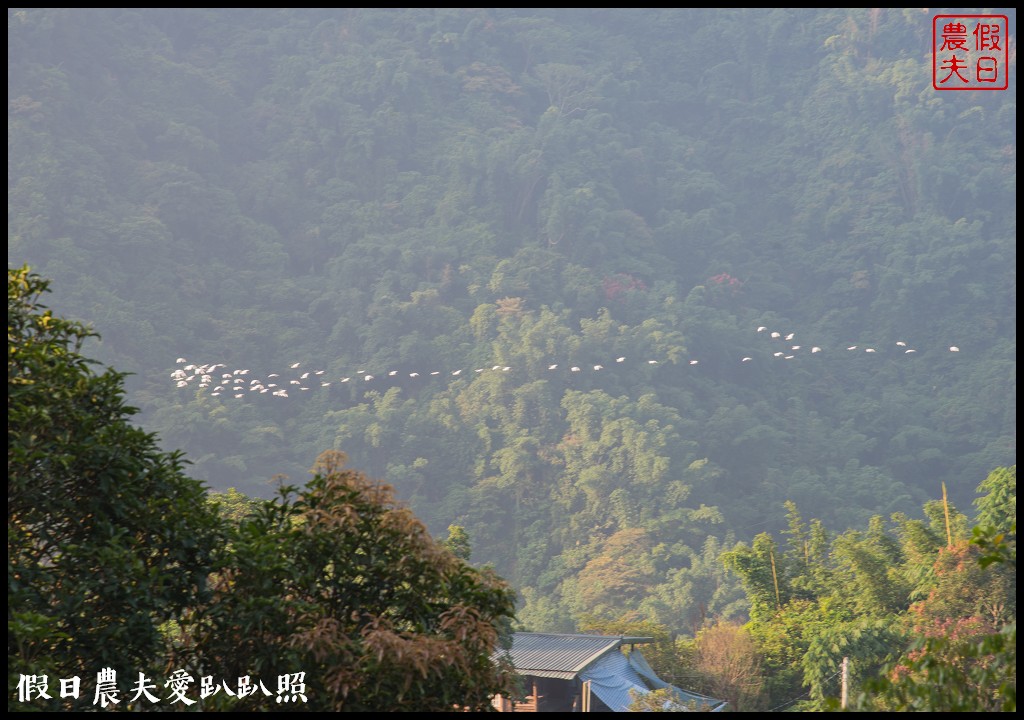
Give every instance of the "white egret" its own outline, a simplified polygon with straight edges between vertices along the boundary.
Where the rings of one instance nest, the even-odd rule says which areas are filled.
[[[296,363],[290,365],[290,369],[294,369],[299,367],[301,363],[300,362],[296,362]]]
[[[388,376],[393,376],[397,375],[398,370],[393,370],[388,372]]]
[[[548,366],[548,370],[556,370],[558,366],[557,364],[552,364]]]
[[[623,356],[621,357],[616,358],[616,362],[619,363],[624,362],[625,359],[627,359]]]
[[[857,346],[855,345],[847,347],[848,352],[849,351],[856,350]]]
[[[415,372],[413,372],[409,374],[409,377],[414,378],[419,377],[419,373]]]
[[[772,331],[774,332],[771,333],[771,337],[776,339],[781,337],[781,333]]]
[[[603,365],[597,364],[593,366],[593,369],[596,371],[602,370],[603,369]]]
[[[866,347],[865,352],[870,353],[874,353],[877,351],[873,348],[867,348]]]
[[[752,361],[752,358],[750,357],[745,357],[743,358],[742,358],[741,362],[748,362]]]
[[[949,349],[950,352],[958,352],[960,351],[959,347],[955,346],[951,346]]]
[[[812,354],[814,353],[821,352],[821,348],[817,346],[813,346],[811,352],[812,350]]]
[[[906,343],[903,341],[897,341],[896,344],[897,346],[904,347],[906,346]]]
[[[699,361],[695,360],[692,360],[688,363],[691,365],[697,365]]]
[[[459,369],[454,371],[450,374],[453,376],[458,376],[462,371],[463,370]]]
[[[180,357],[178,359],[177,357],[176,363],[178,364],[182,363],[187,362],[186,358]]]
[[[905,354],[915,353],[917,351],[914,349],[907,349],[905,352]]]
[[[569,369],[573,372],[580,372],[580,368],[577,366],[573,366]]]
[[[656,360],[648,360],[647,363],[652,365],[657,364],[658,364],[658,361]]]
[[[781,357],[785,354],[783,352],[779,351],[772,354],[775,357]]]
[[[372,374],[368,374],[364,376],[364,381],[370,381],[374,379],[374,377]]]
[[[766,326],[760,326],[757,328],[757,332],[759,332],[759,333],[764,331],[767,329]]]
[[[790,333],[784,337],[788,341],[793,339],[795,335],[795,333]]]

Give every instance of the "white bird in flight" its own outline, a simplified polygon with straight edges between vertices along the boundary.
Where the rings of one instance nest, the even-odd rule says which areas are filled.
[[[225,363],[203,364],[204,365],[188,364],[186,358],[178,357],[175,363],[183,366],[169,374],[177,388],[187,388],[194,377],[200,379],[199,388],[208,390],[212,396],[226,396],[233,393],[235,398],[244,397],[243,376],[250,374],[250,369],[236,369],[230,372],[223,372],[215,382],[213,373],[216,369],[229,367]],[[277,373],[268,373],[265,386],[260,380],[250,380],[248,390],[265,393],[279,387],[268,380],[280,377]],[[341,384],[360,377],[367,382],[376,379],[375,375],[359,370],[357,374],[340,378]],[[869,346],[850,345],[846,349],[850,351],[861,349],[866,353],[878,353],[877,348]],[[902,348],[905,354],[912,354],[919,351],[908,347],[904,340],[896,340],[895,345]],[[307,371],[296,377],[306,380],[312,376],[325,374],[326,370]],[[784,334],[771,331],[771,337],[789,340],[795,337],[795,333]],[[776,358],[794,359],[795,355],[780,351],[772,354]],[[512,367],[495,364],[490,369],[509,372]],[[275,389],[273,395],[288,398],[286,389]],[[299,381],[290,379],[289,383],[298,386],[300,390],[310,390]],[[457,377],[469,368],[460,368],[450,372],[450,376]],[[555,363],[545,366],[550,372],[565,366]],[[592,371],[601,371],[607,367],[602,364],[591,364]],[[794,353],[802,349],[802,345],[792,344],[789,352]],[[823,347],[812,346],[810,353],[823,353]],[[645,362],[651,366],[661,364],[658,359],[650,359]],[[401,374],[397,369],[386,372],[390,378]],[[613,358],[616,363],[625,363],[626,355]],[[742,363],[753,362],[752,355],[740,358]],[[960,353],[959,346],[948,346],[949,352]],[[582,372],[581,366],[570,366],[570,370],[575,373]],[[407,372],[409,378],[421,377],[420,372]],[[687,361],[690,366],[697,366],[700,361],[695,359]],[[292,370],[300,367],[302,363],[296,362],[289,366]],[[443,371],[429,371],[430,376],[442,375]],[[767,326],[758,326],[757,332],[767,332]],[[486,372],[487,367],[479,367],[474,372],[479,373]],[[328,387],[333,383],[321,381],[321,387]]]

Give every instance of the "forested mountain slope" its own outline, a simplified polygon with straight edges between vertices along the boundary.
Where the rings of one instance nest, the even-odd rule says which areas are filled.
[[[278,472],[301,482],[321,450],[342,449],[354,468],[387,480],[436,534],[457,523],[472,537],[474,561],[490,563],[524,595],[523,619],[539,629],[568,629],[577,617],[630,611],[681,628],[707,612],[729,614],[743,594],[715,560],[721,547],[786,526],[786,501],[837,530],[863,525],[871,515],[916,511],[946,484],[954,504],[967,509],[990,470],[1016,464],[1015,76],[1004,92],[939,92],[931,86],[931,15],[915,9],[546,10],[421,8],[293,10],[159,9],[9,9],[9,260],[52,279],[54,311],[90,323],[103,338],[91,354],[123,371],[145,427],[192,460],[191,474],[217,487],[270,497]]]

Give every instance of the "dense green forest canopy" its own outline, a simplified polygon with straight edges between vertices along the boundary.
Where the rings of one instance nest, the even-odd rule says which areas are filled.
[[[866,527],[872,516],[913,515],[947,486],[953,508],[969,508],[992,470],[1015,465],[1015,64],[1007,92],[940,92],[931,87],[932,12],[915,9],[131,9],[9,8],[9,266],[27,265],[54,282],[53,308],[98,330],[92,355],[128,373],[127,397],[165,448],[184,450],[191,474],[215,488],[269,498],[276,474],[304,480],[312,457],[333,448],[372,477],[385,478],[436,535],[455,523],[472,539],[473,561],[490,564],[521,593],[520,621],[537,630],[573,630],[585,616],[616,618],[626,612],[687,632],[709,614],[744,618],[749,603],[737,581],[716,559],[723,549],[787,528],[787,501],[834,532]]]
[[[8,647],[9,709],[81,709],[120,704],[117,675],[139,678],[125,709],[147,709],[160,702],[151,676],[174,666],[170,701],[206,709],[261,709],[264,676],[277,674],[278,701],[320,711],[485,710],[495,693],[518,694],[508,663],[495,662],[514,620],[515,592],[490,569],[471,567],[472,544],[464,528],[452,524],[447,539],[439,544],[386,484],[345,467],[346,455],[333,449],[322,453],[304,490],[283,484],[274,500],[256,500],[236,491],[212,492],[183,473],[182,454],[157,450],[157,437],[128,424],[136,409],[123,404],[123,375],[80,354],[90,330],[53,314],[40,300],[49,283],[24,267],[8,270]],[[996,469],[978,486],[974,521],[944,500],[925,504],[924,519],[873,516],[866,527],[831,536],[818,518],[807,523],[789,500],[785,543],[765,532],[725,550],[705,544],[705,573],[719,562],[741,580],[751,619],[742,625],[717,610],[686,638],[632,610],[614,619],[631,584],[641,578],[643,532],[622,532],[579,574],[580,626],[585,632],[650,635],[655,644],[649,657],[660,675],[723,698],[734,711],[790,707],[813,711],[847,706],[832,695],[839,672],[857,687],[856,707],[879,710],[1015,710],[1016,466]],[[631,693],[637,707],[659,707],[666,697]],[[200,677],[200,699],[186,697],[195,674]],[[60,697],[48,694],[51,677],[61,685]],[[226,679],[239,678],[235,693]]]

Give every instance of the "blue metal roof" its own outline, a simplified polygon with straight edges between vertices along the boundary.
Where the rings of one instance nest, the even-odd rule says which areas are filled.
[[[675,698],[682,704],[695,703],[714,712],[724,710],[726,702],[677,688],[657,677],[638,649],[627,656],[619,650],[624,645],[653,643],[654,639],[649,637],[535,633],[514,633],[512,647],[507,653],[519,675],[571,680],[577,678],[590,681],[592,691],[614,711],[626,711],[632,701],[630,689],[642,694],[650,693],[651,688],[669,688]],[[492,656],[496,659],[504,656],[504,651],[499,650]]]

